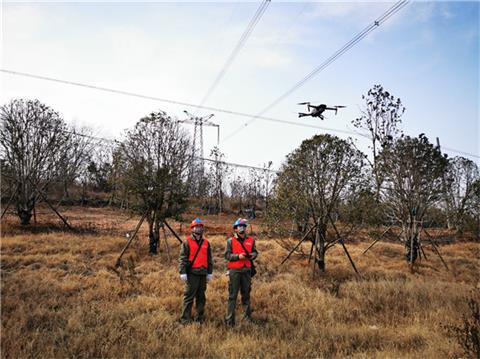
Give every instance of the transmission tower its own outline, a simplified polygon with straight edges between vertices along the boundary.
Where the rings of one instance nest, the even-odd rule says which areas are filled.
[[[187,111],[183,111],[190,117],[186,120],[181,120],[178,122],[190,123],[194,125],[194,132],[191,151],[189,174],[189,182],[192,184],[195,194],[200,195],[202,194],[202,182],[204,178],[205,169],[203,141],[203,125],[208,126],[217,127],[217,145],[219,140],[219,125],[218,125],[208,120],[215,115],[211,114],[203,117],[195,116]]]

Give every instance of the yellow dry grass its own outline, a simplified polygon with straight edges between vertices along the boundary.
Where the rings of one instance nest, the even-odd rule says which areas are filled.
[[[437,256],[427,249],[428,261],[421,263],[412,274],[402,257],[403,251],[400,244],[379,243],[365,256],[360,255],[369,243],[365,242],[350,244],[349,249],[362,276],[355,276],[340,246],[327,254],[327,272],[312,281],[312,268],[305,259],[293,258],[279,268],[279,264],[286,253],[273,241],[259,238],[257,244],[260,255],[258,261],[259,273],[253,282],[252,300],[255,324],[239,321],[234,329],[229,329],[222,323],[226,308],[227,286],[223,256],[225,237],[210,236],[215,258],[214,278],[207,290],[207,320],[205,324],[180,325],[177,320],[181,312],[183,285],[178,278],[176,260],[179,247],[174,239],[169,239],[172,258],[170,262],[162,242],[162,252],[156,257],[148,257],[145,235],[130,248],[124,267],[117,272],[111,269],[126,240],[119,236],[99,234],[75,234],[60,232],[30,234],[15,230],[15,226],[7,221],[1,244],[1,354],[2,358],[155,358],[159,357],[218,358],[285,358],[326,357],[383,358],[420,358],[458,357],[462,355],[461,347],[441,326],[456,323],[467,309],[466,300],[473,288],[479,288],[480,250],[478,243],[464,242],[441,246],[441,252],[454,273],[446,272]],[[102,222],[107,215],[101,211],[89,211],[91,222]]]

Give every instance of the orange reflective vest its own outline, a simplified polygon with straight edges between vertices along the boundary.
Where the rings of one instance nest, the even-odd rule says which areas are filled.
[[[194,264],[192,262],[196,253],[198,248],[198,244],[196,240],[192,239],[191,237],[187,237],[189,248],[189,260],[192,268],[202,268],[200,267],[208,268],[208,248],[209,244],[207,240],[203,239],[202,245],[196,258]]]
[[[248,237],[243,241],[243,245],[248,252],[246,253],[239,241],[236,237],[232,237],[232,254],[248,254],[252,253],[254,241],[252,237]],[[246,258],[245,259],[234,261],[228,261],[228,269],[240,269],[244,267],[250,268],[251,264],[250,259]]]

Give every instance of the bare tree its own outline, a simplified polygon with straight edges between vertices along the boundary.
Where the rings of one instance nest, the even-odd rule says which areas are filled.
[[[236,175],[230,182],[230,199],[232,203],[232,210],[235,202],[239,209],[239,213],[243,213],[243,208],[246,201],[246,195],[248,184],[245,176]]]
[[[390,146],[401,133],[397,126],[401,123],[401,117],[405,110],[400,99],[393,96],[380,85],[376,85],[368,91],[367,95],[362,95],[362,99],[366,102],[365,106],[360,117],[352,121],[353,125],[358,128],[368,131],[371,140],[372,160],[368,159],[373,175],[376,201],[379,202],[380,188],[383,182],[384,178],[379,161],[379,154],[383,148]]]
[[[31,100],[15,99],[0,108],[1,127],[0,132],[0,145],[4,168],[3,176],[7,179],[13,188],[17,213],[22,225],[29,225],[33,210],[40,194],[47,189],[49,185],[67,176],[67,179],[72,180],[80,159],[85,155],[85,148],[68,127],[58,113],[46,105],[37,100]]]
[[[262,195],[262,174],[257,169],[251,168],[249,171],[245,189],[246,191],[245,196],[246,198],[247,210],[249,218],[256,218],[257,203],[261,199]]]
[[[419,248],[418,243],[419,232],[421,229],[421,225],[427,210],[441,199],[443,195],[443,181],[448,162],[447,158],[443,156],[439,148],[432,145],[422,133],[418,138],[404,137],[385,149],[382,154],[382,166],[386,179],[383,192],[385,202],[395,220],[401,223],[403,228],[403,236],[407,250],[406,258],[412,265],[417,257]]]
[[[180,128],[178,123],[171,118],[162,110],[151,114],[141,119],[132,130],[127,131],[126,138],[120,147],[125,167],[124,179],[127,190],[138,199],[140,212],[147,213],[146,219],[149,225],[150,253],[157,254],[157,249],[160,237],[160,229],[165,219],[179,216],[186,208],[189,189],[186,183],[189,162],[188,151],[190,144],[186,133]]]
[[[325,257],[327,238],[327,227],[348,185],[360,177],[364,161],[364,156],[360,151],[356,150],[350,142],[331,135],[317,135],[309,139],[303,141],[300,147],[288,155],[286,163],[283,165],[276,184],[275,195],[275,207],[285,209],[285,213],[278,212],[279,216],[286,218],[302,214],[307,221],[314,223],[316,230],[316,237],[320,240],[318,257],[318,264],[321,271],[325,270]]]
[[[465,217],[472,207],[473,206],[474,186],[475,181],[479,178],[479,167],[472,161],[463,157],[455,157],[450,160],[447,169],[447,173],[445,177],[445,203],[447,212],[448,222],[450,224],[459,232],[463,232],[464,228]]]
[[[477,241],[480,241],[480,178],[479,178],[472,184],[474,194],[473,194],[472,198],[472,202],[470,210],[471,216],[473,217],[473,221],[476,222],[473,227],[475,228]]]
[[[72,127],[69,131],[69,140],[65,147],[65,154],[64,161],[59,163],[59,180],[63,187],[63,197],[68,198],[70,197],[68,189],[70,185],[78,180],[82,183],[82,203],[85,196],[84,190],[85,191],[86,176],[89,163],[91,163],[92,157],[98,144],[93,140],[92,131],[88,127],[76,128]]]
[[[111,195],[109,200],[109,204],[112,205],[118,204],[120,208],[125,209],[129,209],[129,191],[125,184],[126,182],[123,177],[125,173],[127,173],[124,155],[121,146],[111,146],[110,149],[111,164],[110,171],[108,174],[107,179],[108,186],[111,188]]]

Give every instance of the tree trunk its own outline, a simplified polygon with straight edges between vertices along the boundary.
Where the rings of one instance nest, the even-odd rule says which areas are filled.
[[[64,192],[63,196],[67,199],[71,198],[70,197],[70,195],[68,189],[68,184],[67,180],[64,180],[63,183],[63,192]]]
[[[31,197],[27,199],[25,195],[21,194],[18,198],[17,207],[17,214],[20,220],[21,225],[24,226],[30,225],[30,221],[33,214],[34,202],[34,196]]]
[[[480,215],[477,215],[477,241],[480,241]]]
[[[18,208],[17,213],[20,219],[20,220],[22,226],[26,226],[30,224],[30,220],[32,216],[32,211],[24,208]]]
[[[419,247],[418,234],[419,236],[419,228],[417,224],[413,218],[408,225],[409,226],[404,226],[405,240],[405,251],[406,249],[405,255],[406,261],[411,265],[413,265],[418,257],[420,248]]]
[[[325,240],[326,236],[326,232],[327,226],[324,224],[318,224],[316,234],[317,238],[316,243],[317,241],[317,262],[320,272],[325,272],[325,248],[326,242]]]
[[[158,247],[160,240],[160,225],[159,221],[156,217],[156,213],[154,213],[151,221],[149,221],[149,254],[152,255],[157,255],[158,253]]]
[[[157,255],[158,253],[158,246],[160,238],[160,233],[158,232],[153,231],[149,233],[149,254],[152,255]]]
[[[447,229],[451,230],[453,227],[452,223],[451,222],[450,218],[447,218],[447,224],[446,222]]]
[[[81,203],[82,208],[86,203],[86,196],[87,198],[86,189],[86,183],[84,182],[82,182],[82,186]]]
[[[455,218],[455,229],[458,235],[463,237],[465,225],[464,227],[464,221],[465,215],[463,210],[459,210],[456,215]]]

